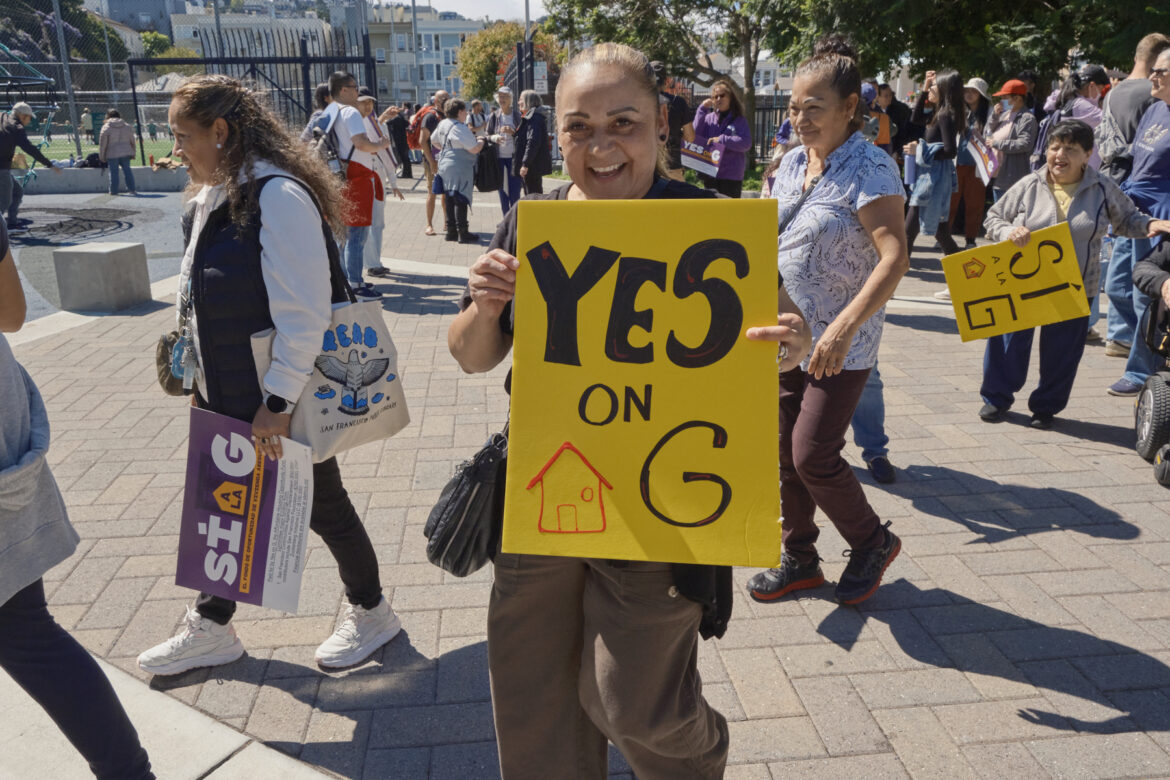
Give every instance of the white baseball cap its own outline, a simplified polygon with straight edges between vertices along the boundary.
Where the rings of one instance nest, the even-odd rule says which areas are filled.
[[[35,113],[29,104],[25,102],[17,102],[12,106],[11,113],[15,116],[35,116]]]
[[[977,77],[972,77],[963,87],[974,89],[980,93],[985,98],[990,99],[988,93],[989,86],[985,80]]]
[[[511,96],[513,93],[509,86],[501,86],[496,92],[497,95],[506,95]]]

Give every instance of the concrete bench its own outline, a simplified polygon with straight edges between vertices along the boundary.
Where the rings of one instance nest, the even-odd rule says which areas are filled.
[[[53,253],[61,308],[68,311],[112,312],[152,300],[145,246],[141,243],[109,242],[95,242],[56,249]]]

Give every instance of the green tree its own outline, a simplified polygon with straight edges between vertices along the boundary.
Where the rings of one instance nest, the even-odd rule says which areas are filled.
[[[199,53],[189,48],[176,46],[170,46],[152,58],[161,59],[200,58]],[[199,75],[205,72],[205,67],[200,65],[167,65],[156,70],[177,73],[187,76]]]
[[[523,38],[523,25],[513,22],[498,22],[467,38],[459,50],[457,71],[462,82],[464,96],[489,98],[495,91],[508,64],[515,55],[515,46]],[[548,62],[550,82],[554,81],[565,58],[564,48],[555,35],[539,28],[533,35],[535,60]]]
[[[801,0],[599,0],[545,0],[553,30],[563,39],[619,42],[634,46],[653,59],[660,60],[695,83],[706,86],[732,74],[718,68],[712,54],[717,52],[726,55],[742,73],[744,86],[734,85],[734,89],[742,98],[749,117],[754,117],[756,98],[754,79],[761,54],[767,46],[783,52],[797,47],[799,38],[808,28]]]
[[[171,40],[164,34],[152,31],[145,31],[140,34],[144,47],[147,58],[157,58],[161,57],[163,53],[172,47]]]
[[[1026,68],[1052,78],[1075,59],[1128,70],[1137,41],[1149,31],[1170,29],[1170,7],[1137,0],[1075,0],[1020,3],[1016,0],[962,0],[941,5],[930,0],[907,0],[895,4],[885,0],[804,0],[804,15],[811,29],[836,30],[848,35],[859,47],[863,68],[870,73],[899,68],[904,62],[916,76],[929,69],[956,68],[965,77],[978,75],[996,85]],[[1116,25],[1107,20],[1125,20]]]

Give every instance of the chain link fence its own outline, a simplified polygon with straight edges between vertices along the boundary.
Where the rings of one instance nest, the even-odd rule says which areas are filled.
[[[335,69],[353,70],[363,83],[374,83],[374,65],[368,39],[356,26],[335,26],[315,17],[275,18],[271,15],[223,13],[219,22],[211,12],[194,14],[169,13],[185,4],[164,0],[134,4],[134,14],[122,13],[130,4],[104,0],[78,0],[3,0],[0,4],[0,112],[22,100],[33,106],[36,119],[27,131],[51,159],[65,161],[96,152],[102,122],[111,107],[138,128],[142,141],[142,162],[168,155],[173,147],[166,115],[173,92],[186,78],[203,73],[222,73],[242,79],[269,98],[273,107],[291,127],[301,128],[311,110],[312,90]],[[61,58],[62,38],[68,57]]]

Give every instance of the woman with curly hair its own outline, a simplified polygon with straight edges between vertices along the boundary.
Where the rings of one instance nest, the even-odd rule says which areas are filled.
[[[194,335],[194,386],[197,406],[250,423],[258,457],[281,458],[281,439],[288,436],[292,411],[309,379],[335,304],[353,300],[341,272],[333,230],[342,230],[338,184],[323,162],[307,153],[256,95],[233,78],[210,74],[190,80],[175,92],[169,114],[176,150],[191,174],[189,221],[184,226],[186,245],[180,280],[179,319]],[[382,596],[376,552],[342,484],[336,458],[313,465],[314,486],[310,528],[322,537],[337,562],[349,606],[342,625],[316,651],[317,664],[330,669],[359,663],[398,633],[401,623]],[[236,603],[203,592],[187,612],[181,633],[138,656],[139,667],[161,676],[235,661],[244,651],[230,622]],[[250,344],[252,334],[274,328],[271,366],[260,382]]]

